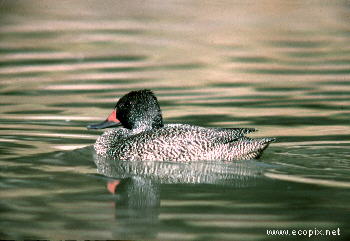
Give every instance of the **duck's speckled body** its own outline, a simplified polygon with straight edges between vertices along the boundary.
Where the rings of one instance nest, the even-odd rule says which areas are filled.
[[[91,128],[103,128],[118,124],[123,126],[123,128],[117,128],[107,131],[98,138],[94,146],[97,154],[107,157],[112,157],[121,160],[136,160],[179,161],[183,162],[203,160],[214,161],[224,160],[228,161],[252,159],[258,158],[262,152],[274,138],[262,138],[254,139],[243,136],[256,130],[252,128],[208,128],[183,124],[169,124],[163,125],[161,112],[156,98],[150,90],[141,90],[131,92],[121,98],[116,105],[116,110],[110,115],[106,121],[100,124],[88,126]]]

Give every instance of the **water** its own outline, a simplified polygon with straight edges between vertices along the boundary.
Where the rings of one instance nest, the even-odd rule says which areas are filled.
[[[277,239],[342,240],[349,238],[350,136],[349,120],[350,114],[350,48],[349,5],[347,1],[263,1],[257,2],[225,1],[39,1],[0,1],[0,52],[1,194],[0,235],[2,239],[145,239],[172,240],[273,240]],[[157,94],[166,121],[221,127],[254,127],[260,130],[255,136],[275,136],[278,141],[270,146],[259,161],[228,163],[175,164],[171,163],[117,163],[94,158],[90,147],[101,132],[87,130],[84,126],[106,118],[118,98],[129,91],[143,88],[151,88]],[[267,236],[269,229],[302,230],[312,230],[315,236]],[[327,229],[335,232],[335,236],[321,236]],[[113,190],[112,183],[117,186],[113,196],[106,188]]]

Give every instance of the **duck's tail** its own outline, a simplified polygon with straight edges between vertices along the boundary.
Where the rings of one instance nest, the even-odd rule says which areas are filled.
[[[237,160],[243,160],[258,159],[262,154],[264,150],[268,147],[271,142],[275,141],[275,138],[260,138],[254,139],[246,137],[242,137],[244,138],[241,138],[235,142],[231,143],[232,152],[234,155],[234,159]]]
[[[255,151],[255,155],[254,159],[256,159],[260,158],[264,150],[268,147],[270,143],[275,141],[277,139],[275,138],[263,138],[259,139],[255,139],[259,144],[259,146],[257,150]]]

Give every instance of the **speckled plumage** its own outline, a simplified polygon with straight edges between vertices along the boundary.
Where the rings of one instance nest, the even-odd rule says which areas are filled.
[[[105,132],[97,140],[94,146],[97,154],[106,157],[112,157],[121,160],[139,160],[176,161],[183,162],[203,160],[216,161],[225,160],[229,161],[240,160],[254,159],[259,157],[268,144],[274,140],[273,138],[260,138],[254,139],[243,136],[256,130],[252,128],[208,128],[184,124],[169,124],[163,125],[160,109],[153,93],[147,90],[132,91],[117,103],[116,110],[116,117],[122,116],[121,123],[129,121],[130,117],[124,115],[124,106],[131,108],[135,107],[141,109],[132,115],[134,128],[116,128]],[[148,100],[147,108],[137,106]],[[156,105],[149,104],[153,101]],[[121,101],[126,103],[119,104]]]

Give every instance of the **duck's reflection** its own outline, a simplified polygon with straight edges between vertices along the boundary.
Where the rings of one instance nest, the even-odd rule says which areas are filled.
[[[128,239],[141,238],[155,238],[159,227],[160,197],[160,190],[161,184],[204,184],[227,185],[238,188],[255,185],[258,177],[261,175],[264,166],[255,161],[248,161],[223,163],[203,162],[182,163],[145,161],[146,162],[112,160],[96,155],[94,158],[96,164],[98,173],[111,178],[107,184],[107,189],[115,195],[115,214],[117,226],[113,231],[115,237]]]
[[[159,193],[159,186],[155,185],[152,180],[139,177],[130,177],[117,180],[110,180],[107,184],[108,190],[115,195],[115,214],[116,224],[113,229],[113,238],[123,239],[131,239],[148,238],[152,239],[156,238],[159,221],[158,217],[159,215],[160,200]]]
[[[262,172],[264,165],[256,161],[216,162],[191,162],[187,163],[147,161],[124,161],[109,159],[95,154],[94,159],[99,174],[116,179],[133,178],[149,179],[158,184],[212,184],[229,185],[239,187],[250,185]]]

